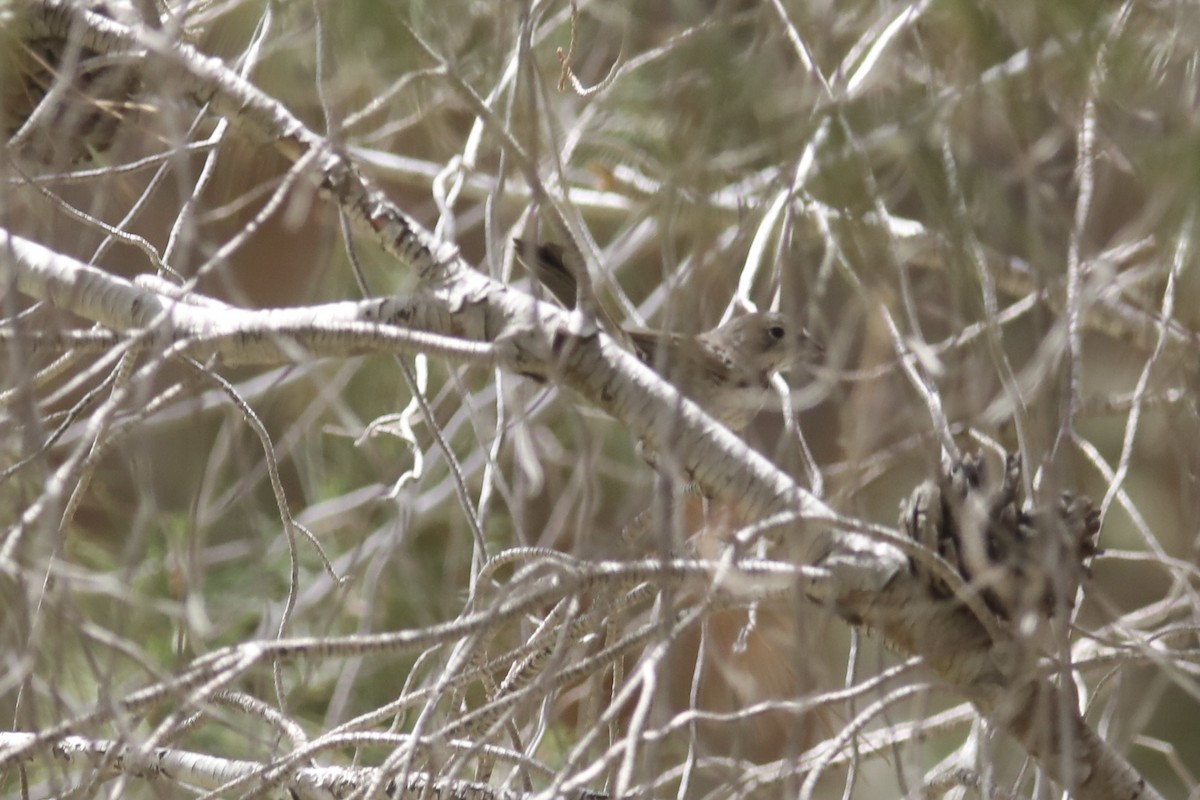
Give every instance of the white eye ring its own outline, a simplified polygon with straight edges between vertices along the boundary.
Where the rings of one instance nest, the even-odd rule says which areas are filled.
[[[785,330],[783,326],[779,325],[773,325],[767,329],[768,335],[775,340],[782,340],[785,334]]]

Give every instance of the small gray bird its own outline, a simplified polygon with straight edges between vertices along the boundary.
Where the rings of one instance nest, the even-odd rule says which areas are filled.
[[[758,312],[742,315],[704,333],[690,335],[638,328],[622,328],[638,357],[666,378],[679,390],[732,430],[739,431],[745,428],[761,408],[769,394],[769,380],[774,373],[793,366],[813,364],[824,351],[820,343],[804,329],[786,316],[776,312]],[[567,308],[574,308],[577,294],[575,277],[564,261],[564,250],[556,244],[533,245],[520,239],[515,239],[517,259]]]

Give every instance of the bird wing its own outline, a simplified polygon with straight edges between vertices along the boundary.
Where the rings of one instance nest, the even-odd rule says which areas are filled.
[[[627,328],[626,332],[638,357],[645,363],[678,385],[682,383],[692,383],[692,376],[707,378],[718,384],[726,382],[734,367],[725,358],[713,358],[696,339],[689,339],[679,334],[638,328]]]

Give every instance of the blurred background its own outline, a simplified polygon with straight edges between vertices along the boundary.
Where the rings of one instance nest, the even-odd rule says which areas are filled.
[[[802,321],[827,344],[821,368],[790,372],[791,407],[764,410],[745,439],[843,513],[892,525],[900,502],[942,459],[928,406],[899,365],[909,350],[965,449],[1021,452],[1036,498],[1087,492],[1104,512],[1100,557],[1069,631],[1088,720],[1168,797],[1196,792],[1195,596],[1200,442],[1195,390],[1200,297],[1193,243],[1200,173],[1200,20],[1190,3],[829,2],[684,0],[614,3],[430,1],[278,4],[213,0],[156,7],[162,33],[218,57],[331,141],[406,210],[493,278],[531,289],[512,257],[511,237],[576,242],[608,309],[630,323],[703,331],[736,310],[776,308]],[[73,504],[23,532],[14,570],[0,576],[0,717],[15,730],[38,730],[149,683],[217,648],[256,637],[365,633],[428,626],[459,615],[483,558],[520,545],[550,548],[593,562],[684,552],[715,555],[737,520],[703,519],[689,500],[674,531],[633,543],[621,532],[665,496],[627,431],[574,394],[501,372],[412,357],[429,411],[420,410],[398,359],[378,356],[270,369],[219,368],[267,427],[292,513],[312,531],[345,584],[331,581],[313,548],[285,537],[260,440],[225,394],[169,361],[144,371],[97,442],[87,422],[116,379],[115,363],[91,352],[50,371],[56,357],[9,343],[0,356],[0,520],[10,537],[72,453],[93,452],[89,470],[64,491]],[[366,238],[345,237],[337,209],[243,126],[204,109],[178,75],[39,31],[34,2],[5,9],[0,82],[6,131],[0,209],[4,228],[125,277],[157,271],[150,250],[199,293],[247,308],[296,306],[418,289],[415,277]],[[817,797],[890,797],[919,790],[939,766],[966,765],[1020,796],[1051,796],[1019,750],[966,715],[917,740],[902,724],[961,707],[962,698],[936,686],[893,703],[894,687],[933,681],[917,666],[872,686],[864,683],[904,659],[803,600],[706,613],[665,647],[629,795],[714,797],[794,795],[814,754],[875,700],[890,699],[859,733],[877,732],[891,747],[844,754],[817,784]],[[277,691],[265,666],[236,687],[282,708],[314,737],[415,687],[434,685],[445,651],[285,664]],[[587,786],[610,786],[621,760],[602,743],[568,758],[585,733],[610,724],[618,742],[634,706],[609,703],[644,654],[639,650],[508,711],[518,735],[493,737],[568,777],[596,759],[607,764]],[[278,753],[277,731],[260,720],[209,710],[212,719],[171,743],[220,756],[256,759]],[[46,331],[81,327],[81,321],[5,289],[6,325]],[[445,720],[483,703],[495,686],[481,679],[435,710]],[[534,630],[532,621],[496,633],[491,658],[513,650]],[[161,720],[153,713],[95,735],[137,739]],[[387,748],[326,752],[324,763],[378,763]],[[813,543],[785,541],[769,554],[792,562],[812,557]],[[136,23],[147,9],[98,1],[93,10]],[[576,644],[564,664],[600,649],[603,623]],[[613,631],[651,619],[640,605],[606,620]],[[12,771],[0,774],[4,793],[20,786]],[[132,782],[131,794],[174,793]],[[508,571],[488,585],[503,594]]]

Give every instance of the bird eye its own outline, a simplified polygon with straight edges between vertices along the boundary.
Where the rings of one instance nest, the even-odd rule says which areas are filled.
[[[785,335],[785,330],[783,326],[779,325],[770,326],[767,331],[769,336],[773,339],[778,340],[782,340]]]

